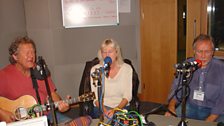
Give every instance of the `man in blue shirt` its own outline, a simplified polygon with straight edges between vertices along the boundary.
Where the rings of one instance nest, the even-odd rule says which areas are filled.
[[[198,70],[194,71],[191,79],[188,85],[189,85],[190,93],[186,101],[186,118],[190,118],[195,119],[209,121],[213,122],[214,121],[224,121],[224,115],[223,117],[224,107],[224,62],[213,57],[214,51],[214,45],[213,41],[211,37],[207,35],[202,34],[195,38],[193,44],[194,56],[195,57],[187,60],[189,62],[196,60],[201,60],[202,66]],[[170,99],[168,106],[168,108],[171,112],[175,113],[179,116],[181,116],[181,105],[177,106],[178,102],[179,102],[178,97],[181,97],[181,91],[175,94],[175,91],[178,87],[179,81],[179,77],[174,80],[171,92]],[[165,115],[170,117],[171,113],[167,112],[166,111]],[[171,97],[175,95],[179,96],[177,97]]]

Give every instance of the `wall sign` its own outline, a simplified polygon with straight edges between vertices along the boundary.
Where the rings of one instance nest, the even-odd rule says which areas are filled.
[[[63,22],[63,26],[66,28],[84,27],[99,26],[114,25],[118,25],[119,23],[118,4],[118,0],[62,0],[62,8]]]

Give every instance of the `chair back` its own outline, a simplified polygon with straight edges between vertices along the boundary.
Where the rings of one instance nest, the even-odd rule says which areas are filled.
[[[79,91],[79,95],[81,95],[85,93],[91,92],[90,77],[91,68],[97,64],[99,64],[99,59],[97,58],[92,59],[94,60],[88,61],[87,60],[83,73],[82,78],[80,84]],[[128,64],[132,67],[133,71],[132,82],[133,89],[132,92],[132,100],[130,102],[130,110],[139,111],[139,99],[137,95],[138,94],[139,80],[138,75],[133,66],[130,60],[128,59],[124,59],[124,62]],[[80,114],[81,116],[86,115],[90,115],[92,113],[93,109],[93,102],[91,101],[87,101],[89,102],[80,103]]]

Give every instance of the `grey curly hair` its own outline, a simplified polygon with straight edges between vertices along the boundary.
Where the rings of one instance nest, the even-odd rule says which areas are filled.
[[[15,64],[16,62],[16,61],[13,57],[14,54],[15,56],[18,52],[19,45],[24,44],[32,44],[33,47],[35,51],[35,57],[36,55],[36,46],[33,40],[26,36],[22,37],[15,38],[17,39],[13,42],[11,44],[8,50],[9,52],[9,60],[11,64]]]

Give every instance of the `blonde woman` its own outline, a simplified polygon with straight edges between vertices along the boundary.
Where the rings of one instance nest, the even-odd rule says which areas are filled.
[[[98,57],[100,61],[100,63],[92,67],[91,72],[92,73],[98,68],[102,67],[104,64],[104,60],[106,57],[110,57],[112,59],[112,63],[111,63],[108,77],[105,77],[104,82],[101,84],[104,84],[104,88],[103,107],[103,111],[105,115],[111,117],[114,113],[113,109],[116,108],[122,109],[128,106],[129,103],[132,98],[132,73],[133,71],[130,65],[124,63],[121,53],[120,47],[116,41],[112,39],[107,39],[102,42],[100,49],[98,51]],[[95,118],[99,117],[99,102],[98,95],[97,98],[94,102],[94,112],[92,116]],[[95,93],[97,95],[97,87],[93,85],[95,83],[92,77],[91,78],[91,88]]]

